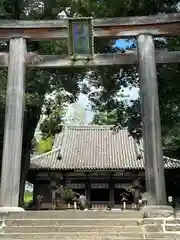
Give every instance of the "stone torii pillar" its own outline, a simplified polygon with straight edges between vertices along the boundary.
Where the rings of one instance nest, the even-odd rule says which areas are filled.
[[[10,40],[9,52],[8,67],[8,78],[7,89],[6,104],[5,123],[2,164],[1,177],[0,202],[0,212],[22,211],[24,209],[18,208],[19,193],[20,179],[21,165],[22,143],[23,124],[24,102],[24,90],[25,68],[26,40],[22,38],[15,38]]]
[[[167,205],[165,183],[164,164],[163,157],[161,135],[161,129],[160,116],[158,95],[157,76],[156,70],[155,51],[153,37],[150,35],[146,35],[142,34],[137,37],[139,60],[140,89],[143,130],[144,150],[145,164],[146,186],[148,194],[148,201],[149,209],[152,213],[153,208],[156,216],[158,207],[161,213],[162,209],[173,211]]]

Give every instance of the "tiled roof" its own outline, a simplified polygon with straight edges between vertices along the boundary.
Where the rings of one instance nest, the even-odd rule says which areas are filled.
[[[82,169],[87,170],[100,169],[104,170],[127,169],[144,169],[144,160],[143,153],[140,149],[136,142],[128,133],[127,129],[123,129],[117,132],[112,131],[112,126],[101,126],[89,125],[87,126],[66,126],[62,133],[58,134],[55,138],[53,150],[45,154],[35,157],[31,159],[31,169],[48,169],[71,170],[78,170]],[[180,161],[166,158],[165,164],[165,168],[180,168]],[[143,158],[140,159],[136,159],[140,152]]]
[[[64,127],[63,131],[60,133],[55,135],[54,144],[53,145],[53,149],[56,149],[62,146],[63,142],[64,137],[63,139],[63,137],[65,133],[65,132],[67,129],[67,127]]]

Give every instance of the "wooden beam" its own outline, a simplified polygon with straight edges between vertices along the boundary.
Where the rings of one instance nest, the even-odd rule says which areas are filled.
[[[180,22],[180,13],[174,13],[170,14],[166,14],[158,15],[147,16],[129,17],[125,17],[107,18],[95,19],[93,20],[94,24],[95,27],[108,26],[137,25],[154,24],[169,23],[173,23]],[[19,28],[23,29],[30,28],[28,29],[47,28],[66,28],[67,26],[67,21],[66,19],[64,20],[32,20],[24,20],[26,21],[18,20],[0,20],[0,28],[9,29],[19,29]]]
[[[166,205],[165,177],[164,172],[164,165],[162,149],[161,132],[160,114],[158,94],[157,77],[155,59],[155,51],[154,44],[152,36],[148,35],[140,35],[137,39],[138,46],[139,60],[140,91],[141,107],[143,127],[143,132],[145,163],[146,187],[149,194],[148,201],[148,205]]]
[[[134,37],[140,34],[144,33],[148,33],[155,36],[173,36],[180,35],[180,13],[173,13],[173,14],[138,17],[114,18],[94,19],[94,33],[95,37],[124,38],[131,36]],[[49,39],[62,39],[68,37],[67,20],[42,21],[22,21],[0,20],[0,40],[5,40],[9,39],[13,37],[22,37],[28,39],[36,40]]]
[[[40,59],[43,59],[38,62],[33,63],[33,64],[27,61],[26,63],[27,67],[51,68],[72,67],[93,67],[98,66],[119,65],[136,65],[138,62],[137,51],[127,51],[126,53],[118,54],[96,54],[94,58],[94,60],[89,61],[85,63],[85,62],[81,60],[75,61],[75,62],[70,60],[69,57],[64,57],[60,55],[40,55]],[[159,51],[156,51],[155,55],[156,61],[156,63],[173,63],[180,62],[180,51],[174,51],[170,52],[163,50]],[[0,67],[7,67],[8,65],[8,53],[0,53]],[[30,52],[29,55],[31,55]]]
[[[24,90],[25,66],[25,61],[26,43],[24,39],[20,38],[10,39],[10,47],[8,69],[8,78],[6,100],[5,126],[4,135],[3,148],[3,152],[1,177],[0,200],[0,206],[3,207],[18,207],[19,193],[20,182],[21,168],[22,140],[23,126],[24,102]],[[0,211],[1,212],[1,207]]]

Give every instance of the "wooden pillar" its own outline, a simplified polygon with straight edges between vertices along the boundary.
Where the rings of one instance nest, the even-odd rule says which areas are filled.
[[[91,193],[90,188],[90,184],[89,173],[86,173],[86,182],[85,189],[86,187],[85,192],[85,193],[88,203],[89,203],[91,198],[90,193]]]
[[[24,89],[25,67],[25,63],[26,43],[24,39],[20,38],[15,38],[10,40],[9,52],[8,69],[8,81],[7,85],[6,108],[5,120],[4,141],[3,150],[2,167],[1,180],[0,201],[1,207],[18,207],[19,190],[20,182],[21,161],[22,147],[23,120],[24,106]]]
[[[37,182],[35,181],[33,188],[33,200],[34,204],[36,201],[36,197],[38,193],[37,188]]]
[[[63,184],[62,182],[63,187],[66,187],[67,185],[67,178],[66,174],[63,174],[63,179],[62,180]]]
[[[149,35],[139,35],[137,39],[138,46],[139,62],[140,87],[141,107],[142,112],[143,132],[145,163],[146,186],[149,197],[148,200],[148,205],[165,205],[166,203],[165,178],[164,173],[164,166],[162,149],[161,134],[160,114],[159,109],[157,78],[155,58],[155,50],[154,46],[153,37]]]
[[[109,199],[112,204],[114,204],[114,182],[112,176],[110,176],[109,186],[110,198]]]

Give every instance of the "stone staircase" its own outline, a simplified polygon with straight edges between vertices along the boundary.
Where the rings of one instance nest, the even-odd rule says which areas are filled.
[[[154,240],[167,240],[172,239],[180,240],[180,219],[155,219],[141,219],[141,213],[136,211],[124,211],[120,212],[106,211],[90,211],[70,210],[68,211],[31,211],[15,213],[11,213],[1,216],[0,229],[0,240],[7,240],[16,239],[31,240],[35,239],[40,240],[114,240],[139,240],[143,239]]]

